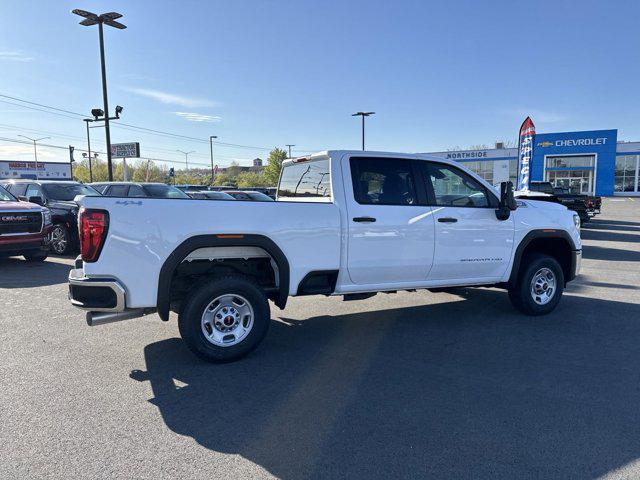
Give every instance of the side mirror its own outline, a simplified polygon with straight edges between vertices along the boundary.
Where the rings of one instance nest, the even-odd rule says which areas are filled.
[[[43,206],[44,204],[43,198],[40,196],[29,196],[27,200],[28,202],[36,204]]]
[[[500,201],[498,207],[495,211],[496,216],[498,220],[507,220],[510,216],[510,212],[517,209],[517,204],[514,195],[513,186],[512,182],[508,181],[509,182],[501,182],[500,189],[501,193],[500,197]]]

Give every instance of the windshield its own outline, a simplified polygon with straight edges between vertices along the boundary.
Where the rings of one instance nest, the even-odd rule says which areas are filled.
[[[149,195],[154,198],[190,198],[187,194],[175,187],[167,185],[161,185],[144,185],[144,188]]]
[[[17,199],[2,187],[0,185],[0,201],[9,201],[13,202],[18,200]]]
[[[43,184],[42,187],[48,198],[53,200],[62,201],[73,201],[77,195],[96,196],[101,196],[100,193],[91,187],[81,184],[55,184],[52,183],[48,184]]]

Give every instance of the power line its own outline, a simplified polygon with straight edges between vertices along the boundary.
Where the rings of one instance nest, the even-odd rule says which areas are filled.
[[[54,110],[55,112],[44,110],[37,108],[11,102],[4,100],[0,100],[1,102],[46,113],[55,114],[69,118],[77,119],[69,115],[85,118],[86,115],[76,112],[36,102],[31,101],[8,95],[0,94],[0,97],[6,98],[38,107]],[[167,136],[202,143],[208,144],[208,140],[195,137],[138,126],[122,122],[119,122],[113,127],[134,129],[147,132],[158,135]],[[247,145],[225,142],[216,142],[216,145],[232,148],[250,149],[255,150],[272,151],[271,147]]]

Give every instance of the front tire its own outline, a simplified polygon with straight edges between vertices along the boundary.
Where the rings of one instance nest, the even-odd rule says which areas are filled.
[[[23,256],[27,262],[32,262],[36,263],[43,262],[48,256],[47,252],[36,252],[38,253],[33,253],[23,254]]]
[[[517,309],[528,315],[536,316],[548,314],[555,309],[561,298],[564,287],[564,276],[560,264],[551,256],[540,254],[532,254],[523,259],[521,271],[519,272],[517,282],[509,291],[509,296],[512,303]]]
[[[179,314],[178,325],[181,336],[190,350],[204,360],[217,363],[237,360],[256,348],[266,335],[270,322],[270,311],[268,301],[263,291],[254,283],[245,277],[235,276],[228,276],[212,280],[199,287],[186,298]]]
[[[53,252],[58,255],[68,255],[71,251],[71,238],[70,233],[66,226],[62,224],[56,224],[53,228],[50,235],[50,247]]]

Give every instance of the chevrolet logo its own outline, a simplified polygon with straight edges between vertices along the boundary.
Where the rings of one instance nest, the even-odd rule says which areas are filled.
[[[541,147],[547,147],[552,146],[555,144],[552,142],[548,141],[544,141],[537,144],[537,145]]]

